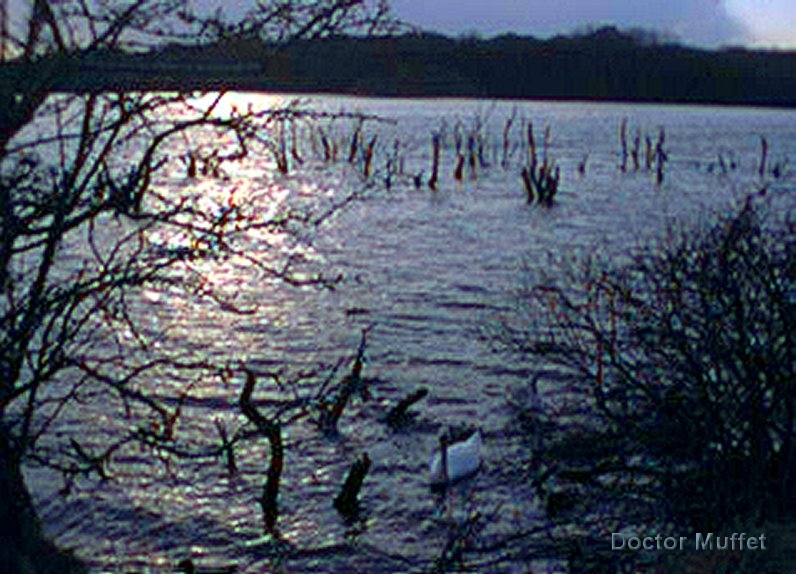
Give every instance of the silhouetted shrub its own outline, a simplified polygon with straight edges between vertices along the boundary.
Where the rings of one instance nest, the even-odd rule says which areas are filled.
[[[526,399],[519,405],[521,418],[531,433],[543,428],[544,440],[534,437],[534,479],[546,500],[551,520],[564,522],[591,517],[600,530],[653,522],[659,527],[716,530],[739,523],[750,524],[794,515],[787,485],[794,475],[795,355],[792,326],[796,323],[796,274],[794,224],[763,216],[763,192],[749,196],[741,206],[708,229],[670,232],[662,243],[637,250],[623,265],[600,262],[596,255],[580,259],[566,273],[525,290],[515,314],[505,319],[497,336],[499,347],[543,362],[545,370],[538,373],[545,401],[543,414]]]

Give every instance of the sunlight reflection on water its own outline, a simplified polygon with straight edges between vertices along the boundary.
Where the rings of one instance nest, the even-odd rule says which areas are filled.
[[[447,424],[480,425],[486,433],[484,471],[456,488],[453,513],[460,518],[476,509],[491,518],[490,534],[507,533],[538,522],[542,515],[524,473],[527,452],[508,428],[508,389],[522,382],[524,365],[508,365],[477,341],[480,327],[511,308],[513,295],[525,276],[520,262],[526,261],[534,278],[548,271],[546,253],[577,254],[594,248],[614,258],[639,242],[658,235],[667,221],[697,222],[707,212],[721,211],[755,187],[759,134],[765,134],[775,157],[796,159],[796,123],[788,111],[567,103],[489,103],[472,100],[407,101],[325,97],[316,99],[322,110],[360,110],[399,119],[398,123],[374,125],[381,142],[401,141],[406,175],[389,191],[373,190],[326,223],[319,235],[302,242],[266,229],[243,238],[248,252],[232,259],[185,263],[184,274],[190,291],[145,289],[138,304],[155,329],[167,329],[167,344],[222,363],[236,357],[263,366],[289,365],[293,370],[331,363],[355,351],[362,326],[374,325],[367,351],[367,373],[379,379],[373,403],[353,407],[343,420],[339,439],[321,438],[309,424],[286,429],[286,460],[280,526],[286,539],[304,547],[346,540],[350,533],[331,507],[331,501],[354,455],[367,450],[374,462],[362,493],[367,518],[358,539],[387,553],[434,558],[446,540],[438,503],[426,488],[426,464],[440,428]],[[185,462],[173,468],[153,458],[129,452],[119,459],[118,480],[61,501],[40,471],[30,473],[48,530],[64,546],[73,546],[97,568],[162,570],[191,550],[210,565],[232,562],[262,568],[250,547],[261,532],[258,498],[268,451],[263,443],[249,443],[239,456],[240,476],[227,478],[222,464],[204,466]],[[226,179],[184,181],[178,166],[160,183],[166,194],[191,194],[205,212],[234,206],[276,216],[287,207],[299,210],[363,183],[351,166],[310,167],[296,175],[276,176],[269,158],[252,158],[226,170]],[[516,108],[520,116],[551,127],[550,153],[565,174],[558,204],[549,210],[526,205],[517,168],[523,152],[518,147],[507,170],[497,165],[503,120]],[[458,120],[468,127],[476,115],[483,116],[492,165],[474,180],[457,183],[447,174],[438,193],[414,189],[410,175],[429,168],[431,130],[452,130]],[[214,417],[236,426],[244,422],[236,407],[240,381],[174,381],[166,375],[152,383],[161,395],[177,394],[190,383],[196,402],[187,407],[180,435],[198,445],[216,440]],[[620,174],[618,168],[618,127],[626,115],[632,128],[652,133],[665,126],[670,160],[664,185],[658,189],[647,171]],[[317,263],[310,265],[345,278],[335,291],[289,287],[275,281],[249,262],[248,255],[277,263],[289,253]],[[428,386],[431,396],[417,408],[419,417],[408,430],[394,434],[377,420],[388,406],[419,386]],[[793,206],[794,176],[790,173],[769,187],[774,203]],[[286,97],[231,94],[224,106],[281,105]],[[710,173],[718,155],[732,150],[742,167],[734,174]],[[190,243],[190,237],[154,233],[147,238],[169,249]],[[212,289],[224,295],[222,301],[253,313],[230,316],[219,302],[203,296]],[[453,151],[443,150],[443,174],[453,173]],[[108,433],[123,432],[124,421],[106,421]],[[87,421],[108,415],[86,405]],[[109,537],[117,541],[106,555],[84,549],[106,549]],[[579,176],[575,167],[587,157],[586,174]],[[79,525],[91,515],[95,529]]]

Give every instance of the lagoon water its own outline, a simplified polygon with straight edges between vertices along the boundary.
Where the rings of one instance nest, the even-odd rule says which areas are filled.
[[[443,552],[452,526],[477,512],[484,527],[475,537],[481,546],[546,525],[527,475],[529,450],[512,423],[511,398],[535,366],[493,352],[483,338],[490,324],[513,310],[518,287],[556,271],[550,261],[595,252],[618,262],[636,245],[661,237],[667,226],[704,225],[759,187],[760,135],[769,141],[768,169],[779,163],[781,176],[765,175],[773,218],[793,209],[796,186],[796,112],[784,110],[584,103],[391,100],[324,96],[309,99],[319,109],[369,113],[391,121],[365,124],[364,135],[379,134],[371,188],[345,160],[324,166],[304,139],[301,152],[311,162],[287,176],[274,175],[266,160],[227,171],[230,180],[184,180],[178,166],[158,183],[163,189],[224,198],[234,186],[237,200],[264,209],[320,197],[329,202],[362,188],[362,196],[320,226],[310,242],[285,244],[312,269],[343,278],[334,290],[294,287],[270,281],[239,260],[186,271],[186,279],[201,275],[251,314],[231,315],[203,297],[154,288],[140,294],[139,309],[153,327],[168,329],[164,344],[221,364],[242,359],[262,373],[283,368],[285,379],[311,369],[325,374],[341,358],[355,354],[362,329],[369,327],[364,375],[373,377],[371,402],[355,402],[346,411],[336,437],[325,437],[308,421],[285,426],[286,455],[278,523],[285,540],[301,549],[286,557],[286,571],[423,571]],[[30,469],[28,476],[49,534],[63,547],[71,547],[98,572],[164,572],[189,555],[201,566],[235,565],[240,572],[265,572],[274,567],[258,504],[267,456],[266,440],[247,441],[238,449],[240,473],[231,478],[220,459],[166,463],[146,453],[123,451],[112,461],[112,481],[82,483],[66,500],[56,495],[60,482],[42,470]],[[234,430],[246,423],[236,406],[241,381],[176,381],[165,375],[150,382],[162,396],[176,397],[192,386],[178,433],[191,448],[217,443],[216,418]],[[427,489],[428,460],[445,426],[480,426],[484,433],[482,471],[443,499]],[[540,155],[545,125],[551,129],[547,154],[561,169],[562,179],[556,204],[549,208],[526,204],[519,168],[527,155],[523,119],[533,121]],[[668,158],[662,186],[645,169],[620,172],[619,129],[626,117],[630,147],[637,130],[656,141],[662,126]],[[374,461],[362,492],[363,519],[352,525],[345,524],[330,505],[349,466],[364,451]],[[454,139],[457,123],[465,134],[480,120],[487,166],[479,166],[477,177],[454,181]],[[127,425],[98,400],[62,429],[111,439]],[[401,431],[390,430],[380,419],[389,406],[421,386],[430,394],[414,407],[417,417]],[[489,571],[523,571],[522,542],[501,551],[478,553],[474,562]],[[411,175],[431,169],[431,133],[444,134],[439,190],[415,189]],[[403,170],[387,191],[381,183],[387,156],[396,140]],[[229,94],[234,103],[272,105],[289,97]],[[513,112],[512,153],[503,167],[503,123]],[[328,129],[346,144],[352,123],[338,122]],[[263,378],[256,397],[277,396],[275,385]],[[271,258],[257,237],[249,237],[252,251]],[[300,394],[312,386],[307,380],[295,387]]]

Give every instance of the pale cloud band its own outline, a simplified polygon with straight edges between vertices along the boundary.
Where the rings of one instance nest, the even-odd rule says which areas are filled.
[[[747,31],[747,39],[749,44],[771,47],[781,47],[796,48],[796,0],[724,0],[725,9],[729,14],[745,24]]]

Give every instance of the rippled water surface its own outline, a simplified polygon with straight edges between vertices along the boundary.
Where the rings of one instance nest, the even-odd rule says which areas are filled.
[[[334,291],[278,285],[240,270],[246,267],[234,260],[199,271],[243,307],[252,304],[257,313],[231,316],[208,301],[164,290],[143,292],[139,305],[153,326],[168,327],[169,342],[221,362],[242,358],[263,371],[285,366],[293,372],[332,364],[356,351],[361,329],[370,326],[365,371],[374,379],[372,401],[347,409],[337,438],[322,437],[310,423],[285,427],[287,453],[281,493],[280,527],[285,539],[305,549],[351,541],[351,551],[330,556],[319,553],[293,558],[291,571],[359,568],[363,571],[391,571],[421,567],[440,554],[447,539],[447,520],[477,512],[490,520],[483,537],[521,531],[544,521],[523,470],[529,452],[512,432],[508,398],[527,376],[529,365],[511,364],[481,341],[485,326],[512,309],[514,292],[523,282],[550,271],[548,255],[574,256],[594,249],[616,259],[637,243],[660,235],[666,223],[700,224],[756,188],[761,134],[769,140],[769,165],[784,165],[783,177],[769,180],[769,196],[776,207],[793,206],[796,160],[796,116],[793,112],[752,109],[564,103],[498,103],[468,100],[406,101],[323,97],[312,101],[322,109],[369,112],[396,121],[365,126],[365,134],[379,133],[374,179],[381,178],[387,153],[397,138],[405,175],[395,178],[389,191],[377,184],[325,224],[312,246],[313,267],[344,278]],[[240,474],[230,478],[221,460],[164,464],[145,453],[126,452],[113,463],[115,479],[78,491],[65,500],[55,496],[59,483],[39,470],[28,473],[49,532],[61,546],[73,547],[98,571],[166,571],[190,553],[203,566],[236,565],[239,571],[256,572],[271,568],[258,502],[268,450],[264,441],[247,443],[240,453]],[[316,165],[282,178],[251,168],[230,174],[230,181],[210,180],[187,184],[177,171],[159,184],[172,191],[224,196],[230,186],[238,186],[242,198],[265,209],[309,196],[337,197],[364,184],[353,168],[344,163],[330,167]],[[484,467],[478,476],[459,485],[445,502],[427,489],[427,463],[442,427],[476,425],[484,430]],[[195,446],[218,440],[213,419],[224,420],[232,429],[245,423],[236,406],[241,380],[194,385],[179,432]],[[549,156],[562,170],[558,202],[550,208],[526,205],[519,168],[525,156],[521,119],[533,120],[541,153],[544,126],[550,126]],[[620,173],[619,126],[626,116],[631,146],[637,129],[656,140],[663,126],[669,158],[662,187],[648,171]],[[351,527],[343,523],[330,504],[350,463],[365,450],[374,463],[363,490],[364,520]],[[453,178],[453,136],[458,121],[465,132],[482,120],[487,167],[457,183]],[[415,407],[418,417],[404,431],[393,432],[379,420],[389,405],[423,385],[430,395]],[[123,432],[124,424],[105,403],[85,406],[90,415],[74,422],[83,434]],[[432,131],[444,132],[440,189],[415,189],[411,176],[421,170],[429,177]],[[501,167],[503,125],[516,110],[511,139],[516,148],[506,168]],[[151,382],[160,394],[179,396],[185,383],[165,376]],[[717,156],[738,167],[722,174]],[[239,102],[262,100],[257,96],[232,95]],[[343,135],[350,125],[336,126]]]

